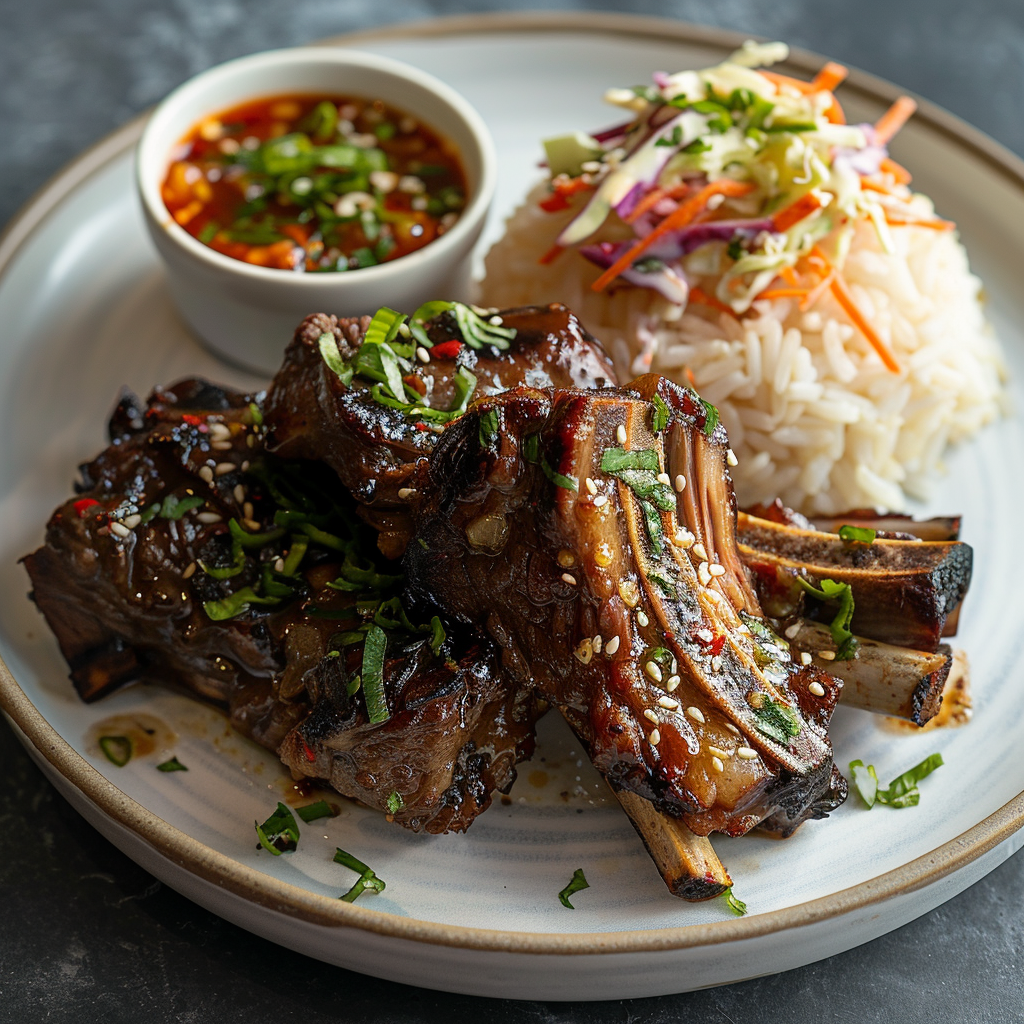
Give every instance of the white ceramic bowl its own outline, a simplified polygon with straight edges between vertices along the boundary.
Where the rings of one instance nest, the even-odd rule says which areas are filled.
[[[496,159],[492,140],[480,116],[459,94],[431,75],[395,60],[347,49],[309,47],[266,52],[230,61],[196,76],[171,93],[155,110],[140,140],[136,160],[136,181],[149,231],[166,266],[170,291],[183,318],[210,348],[233,363],[273,374],[295,327],[306,314],[322,311],[347,316],[369,313],[384,305],[410,312],[429,298],[468,299],[471,257],[496,186]],[[305,274],[256,266],[226,256],[199,242],[174,221],[161,199],[161,186],[176,146],[197,122],[244,102],[283,94],[318,94],[380,99],[414,116],[456,144],[467,178],[469,200],[457,223],[441,237],[414,252],[387,263],[342,273]]]

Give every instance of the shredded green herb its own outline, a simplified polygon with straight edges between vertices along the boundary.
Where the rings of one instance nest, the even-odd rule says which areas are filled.
[[[106,758],[117,767],[124,767],[132,757],[133,747],[130,738],[123,736],[101,736],[98,740],[99,747]]]
[[[849,628],[854,612],[854,601],[852,587],[847,583],[838,583],[829,579],[820,579],[820,589],[814,587],[808,580],[798,576],[797,580],[804,591],[821,601],[839,603],[839,608],[829,627],[833,640],[837,647],[835,660],[849,660],[855,658],[858,644],[856,639]]]
[[[668,406],[662,398],[658,395],[654,394],[651,400],[653,406],[652,421],[652,432],[658,434],[664,431],[668,424],[670,417],[670,411]]]
[[[758,720],[757,729],[765,735],[783,745],[788,745],[790,738],[798,735],[801,731],[801,723],[795,711],[788,706],[775,701],[769,697],[765,697],[760,707],[752,708],[753,713]]]
[[[875,539],[877,535],[877,531],[871,528],[843,525],[839,527],[838,534],[841,539],[850,543],[861,543],[870,545]]]
[[[499,415],[496,409],[490,409],[481,414],[479,420],[479,442],[482,447],[490,447],[499,435]]]
[[[404,802],[400,794],[396,791],[391,791],[386,800],[386,807],[389,813],[393,815],[404,807]]]
[[[300,836],[298,826],[291,811],[285,804],[278,802],[277,808],[263,824],[255,823],[256,832],[261,846],[275,856],[296,850]]]
[[[571,909],[575,909],[569,899],[569,897],[582,890],[590,887],[585,878],[584,873],[582,868],[578,868],[574,872],[570,882],[558,894],[558,898],[564,907]]]
[[[161,763],[156,766],[158,771],[165,772],[187,771],[188,767],[181,763],[177,756],[172,756],[170,759]]]
[[[384,691],[383,676],[384,659],[387,643],[387,637],[382,628],[374,623],[369,626],[364,644],[361,675],[369,722],[375,724],[386,721],[390,716]]]
[[[731,886],[721,895],[728,909],[736,916],[744,916],[747,912],[747,905],[736,897]]]
[[[352,903],[367,889],[375,893],[381,893],[386,887],[386,883],[381,879],[364,863],[349,853],[337,848],[333,860],[359,874],[359,878],[353,886],[343,895],[339,898],[343,901]]]
[[[878,803],[898,808],[916,806],[920,800],[919,783],[944,763],[940,753],[934,753],[912,768],[896,777],[886,789],[879,788],[877,773],[873,765],[865,766],[862,760],[852,761],[849,765],[853,783],[865,805],[869,808]]]
[[[164,499],[158,515],[163,518],[173,520],[178,520],[189,511],[202,506],[206,502],[203,498],[191,495],[179,499],[174,494],[168,494]]]

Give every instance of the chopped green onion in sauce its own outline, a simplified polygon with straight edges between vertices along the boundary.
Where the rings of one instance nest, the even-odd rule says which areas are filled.
[[[721,895],[728,909],[736,916],[744,916],[747,912],[747,905],[736,897],[731,886]]]
[[[876,803],[901,808],[918,805],[920,798],[920,792],[917,784],[945,763],[940,753],[934,753],[912,768],[896,777],[886,789],[881,789],[875,768],[871,765],[865,766],[862,760],[852,761],[849,766],[853,783],[865,805],[870,808]]]
[[[171,758],[157,765],[157,770],[166,773],[180,771],[187,771],[188,769],[176,756],[172,756]]]
[[[838,534],[841,539],[847,542],[869,544],[873,543],[877,535],[877,531],[871,528],[862,527],[858,527],[851,525],[843,525],[839,527]]]
[[[333,817],[337,814],[330,804],[322,799],[313,803],[301,806],[296,808],[296,812],[303,821],[307,823],[327,817]]]
[[[132,742],[127,736],[101,736],[98,740],[99,746],[106,759],[116,766],[121,767],[125,766],[132,757],[133,749]]]

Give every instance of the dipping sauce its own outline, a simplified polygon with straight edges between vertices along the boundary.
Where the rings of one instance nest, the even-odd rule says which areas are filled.
[[[231,108],[196,125],[179,145],[162,186],[162,199],[176,222],[206,246],[233,258],[264,267],[301,272],[332,272],[353,270],[393,260],[427,245],[454,225],[466,203],[466,182],[455,145],[414,118],[375,99],[288,95],[262,99]]]

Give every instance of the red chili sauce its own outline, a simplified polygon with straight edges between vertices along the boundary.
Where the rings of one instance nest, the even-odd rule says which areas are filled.
[[[453,226],[466,204],[466,183],[455,145],[415,119],[377,100],[285,94],[247,103],[201,121],[181,140],[162,187],[162,197],[173,218],[197,239],[218,252],[259,266],[303,272],[334,272],[361,268],[396,259],[428,244]]]

